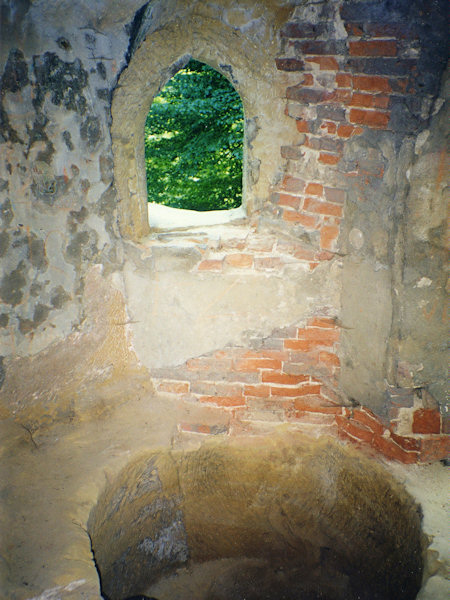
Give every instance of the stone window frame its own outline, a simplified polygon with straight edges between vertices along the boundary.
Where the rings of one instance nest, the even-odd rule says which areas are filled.
[[[145,162],[144,131],[145,121],[152,102],[169,80],[193,58],[214,68],[231,82],[243,101],[244,117],[242,201],[241,207],[227,211],[211,211],[211,213],[227,213],[225,222],[249,217],[265,203],[272,187],[283,168],[280,164],[274,164],[273,156],[279,156],[280,123],[288,118],[284,115],[285,101],[276,91],[274,79],[277,75],[272,45],[262,46],[251,44],[247,38],[213,19],[200,29],[194,19],[190,22],[174,21],[148,34],[132,56],[128,65],[120,74],[113,96],[111,133],[114,162],[114,182],[118,197],[118,222],[121,235],[126,239],[139,242],[153,233],[148,216],[148,203]],[[202,216],[197,223],[211,226],[215,220]],[[178,225],[169,223],[166,228],[176,229]],[[186,226],[196,224],[187,222]]]

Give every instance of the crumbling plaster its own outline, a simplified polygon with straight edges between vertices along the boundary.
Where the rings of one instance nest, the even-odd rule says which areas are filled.
[[[93,264],[102,264],[105,278],[112,272],[125,273],[125,283],[118,286],[129,298],[125,301],[143,328],[132,327],[138,358],[150,365],[148,344],[156,354],[159,342],[148,337],[155,324],[141,293],[152,279],[152,265],[147,277],[141,263],[139,277],[135,264],[136,251],[122,239],[122,234],[141,244],[147,229],[142,143],[139,133],[150,100],[171,73],[170,68],[179,58],[191,53],[225,71],[234,81],[243,98],[247,121],[247,165],[244,171],[245,203],[249,216],[258,213],[284,171],[294,173],[297,164],[280,157],[276,149],[293,141],[284,110],[284,90],[298,75],[273,69],[273,60],[280,51],[277,31],[291,11],[286,4],[221,5],[220,11],[202,2],[169,7],[154,2],[138,48],[129,47],[133,18],[139,3],[129,2],[110,10],[102,1],[93,7],[35,2],[30,5],[4,3],[3,13],[24,39],[11,54],[2,43],[2,61],[5,66],[2,88],[4,150],[6,158],[1,165],[3,275],[0,288],[4,308],[1,314],[3,357],[33,355],[68,335],[83,322],[82,288],[86,273]],[[417,331],[405,337],[397,328],[404,306],[415,303],[399,296],[398,275],[405,260],[403,239],[417,192],[411,191],[411,203],[404,210],[409,186],[405,173],[412,173],[412,185],[425,186],[440,194],[446,178],[436,185],[429,169],[419,175],[419,165],[429,160],[414,153],[414,135],[406,138],[399,152],[397,138],[376,131],[349,142],[345,149],[345,161],[364,160],[371,169],[377,160],[385,173],[382,184],[360,196],[349,189],[338,259],[344,261],[342,270],[333,262],[328,273],[305,275],[300,268],[297,283],[280,282],[274,273],[265,302],[270,318],[262,320],[261,334],[294,320],[276,299],[286,284],[293,289],[305,288],[305,294],[296,294],[294,317],[308,316],[314,296],[307,289],[322,290],[316,300],[332,314],[342,313],[344,354],[342,384],[349,395],[368,402],[379,411],[383,409],[385,380],[397,386],[399,361],[412,365],[411,385],[431,385],[442,399],[442,335],[440,325],[433,335],[434,365],[417,357],[429,326],[427,318],[413,319]],[[184,276],[199,282],[199,288],[179,299],[187,323],[198,322],[197,305],[189,307],[189,298],[220,297],[229,284],[208,275],[193,278],[185,272]],[[422,312],[442,315],[442,282],[420,287]],[[229,341],[221,334],[216,343],[245,339],[246,331],[255,329],[255,315],[240,313]],[[186,334],[173,348],[185,347],[180,358],[213,348],[215,342],[190,345],[189,331],[176,320],[176,330]],[[326,167],[316,165],[306,150],[300,175],[311,177],[326,174]],[[328,3],[328,18],[336,18],[336,38],[344,40],[345,30],[339,24],[339,3]],[[298,5],[296,16],[321,19],[318,6]],[[245,277],[232,311],[253,286],[256,279]],[[416,151],[423,155],[436,136],[424,141],[427,130],[423,130]],[[355,229],[362,237],[361,247],[353,247],[348,237]],[[257,225],[277,228],[281,227],[266,214]],[[163,287],[153,286],[152,294],[160,298],[165,292]],[[443,261],[426,250],[426,261]],[[199,338],[211,335],[209,328],[199,330]],[[134,57],[127,68],[126,57],[135,49]],[[440,218],[434,205],[431,223]],[[139,180],[129,194],[130,178]],[[112,92],[114,96],[112,119],[109,110]],[[141,346],[142,330],[149,342]],[[421,221],[421,240],[427,226]],[[331,185],[336,173],[327,173]],[[417,262],[413,251],[408,261]],[[436,111],[443,103],[433,102]],[[412,171],[411,161],[419,161]]]
[[[257,254],[272,237],[284,248],[299,241],[311,254],[320,253],[318,233],[287,225],[268,202],[284,176],[326,181],[331,187],[343,186],[340,174],[315,161],[291,117],[298,108],[286,98],[286,88],[299,83],[299,73],[277,70],[274,61],[286,51],[278,31],[288,19],[334,22],[336,39],[344,44],[347,36],[340,13],[342,2],[224,1],[152,2],[153,12],[132,44],[134,17],[143,0],[0,1],[0,146],[0,384],[2,440],[1,495],[6,534],[0,561],[0,578],[9,599],[99,598],[99,584],[86,531],[88,516],[105,485],[139,453],[184,444],[177,425],[192,408],[155,393],[148,369],[177,366],[187,360],[231,345],[246,348],[255,337],[263,341],[276,329],[303,324],[316,312],[335,319],[341,329],[339,390],[343,397],[387,416],[386,393],[390,388],[424,388],[432,393],[446,415],[446,251],[443,243],[447,196],[445,138],[448,121],[448,84],[431,83],[417,127],[397,119],[397,132],[369,130],[345,143],[344,165],[367,168],[369,184],[362,191],[349,184],[339,238],[329,257],[312,268],[293,257],[282,269],[246,270],[242,248],[249,244]],[[170,75],[173,63],[188,53],[234,77],[246,111],[248,143],[244,179],[247,220],[225,226],[164,233],[147,229],[143,176],[142,136],[138,139],[149,102]],[[434,500],[445,488],[445,469],[440,465],[396,469],[395,475],[423,505],[425,531],[436,536],[431,549],[440,555],[428,560],[429,590],[422,598],[446,598],[444,534],[436,516],[442,517],[444,498],[437,507]],[[281,147],[295,145],[303,154],[300,162],[279,152]],[[220,271],[198,269],[203,260],[223,265]],[[195,407],[209,423],[212,408]],[[308,106],[301,114],[314,115],[315,106]],[[398,1],[400,13],[409,4]],[[437,78],[438,67],[428,75]]]

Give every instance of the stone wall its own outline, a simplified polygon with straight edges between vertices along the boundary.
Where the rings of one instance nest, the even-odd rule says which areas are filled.
[[[57,439],[94,449],[84,438],[98,420],[123,441],[119,457],[102,436],[95,465],[86,470],[97,480],[93,487],[81,485],[78,513],[83,524],[102,487],[103,468],[116,474],[133,453],[161,446],[198,443],[211,436],[252,436],[284,429],[304,435],[337,437],[374,456],[408,464],[437,462],[448,456],[446,321],[446,235],[448,99],[446,1],[424,3],[420,0],[236,1],[95,1],[0,0],[0,96],[0,304],[0,413],[9,457],[20,456],[36,490],[35,456],[39,449],[51,456]],[[245,113],[244,218],[224,225],[152,230],[148,223],[143,146],[143,123],[154,95],[190,56],[212,65],[228,77],[242,97]],[[72,580],[43,575],[33,554],[22,570],[35,573],[34,594],[53,584],[68,585]],[[7,518],[16,523],[14,496],[23,484],[6,469]],[[27,598],[14,569],[4,558],[13,598]],[[10,547],[26,546],[26,529],[20,529]],[[48,562],[67,542],[48,549]],[[21,514],[33,513],[24,494]],[[65,540],[63,511],[59,509],[61,540]],[[75,451],[83,466],[89,455]],[[55,506],[64,500],[54,489]]]

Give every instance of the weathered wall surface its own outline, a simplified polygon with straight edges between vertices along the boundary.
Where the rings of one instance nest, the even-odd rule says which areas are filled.
[[[118,11],[101,2],[93,10],[81,3],[78,10],[34,2],[3,5],[3,22],[22,32],[23,42],[3,47],[2,106],[2,277],[0,282],[3,370],[13,372],[11,357],[36,355],[59,340],[84,333],[87,296],[82,294],[87,272],[100,264],[105,281],[122,293],[129,319],[113,324],[132,344],[140,363],[149,368],[171,367],[231,345],[252,349],[249,338],[262,340],[281,327],[303,327],[314,315],[337,319],[343,332],[333,349],[342,371],[335,390],[389,418],[390,398],[397,388],[408,388],[411,408],[414,388],[425,387],[444,406],[443,309],[443,199],[445,160],[442,146],[443,100],[439,94],[446,53],[443,29],[428,26],[439,21],[444,5],[437,3],[421,14],[417,4],[399,2],[391,12],[381,2],[301,3],[293,10],[281,3],[210,6],[204,3],[164,5],[155,1],[135,14],[138,3],[125,3]],[[148,236],[142,127],[151,98],[189,54],[211,63],[230,77],[243,97],[247,124],[247,165],[244,175],[246,208],[250,221],[224,230],[197,231],[191,236]]]
[[[207,2],[112,0],[47,2],[42,0],[0,0],[0,66],[0,414],[8,441],[8,461],[20,445],[24,473],[32,472],[38,447],[57,463],[58,450],[49,449],[57,429],[71,448],[70,427],[82,437],[101,414],[106,431],[120,430],[120,394],[131,402],[134,378],[146,382],[138,395],[150,403],[150,439],[129,425],[130,452],[160,444],[167,447],[184,436],[269,433],[280,425],[315,435],[337,435],[376,454],[408,464],[441,460],[448,452],[448,418],[446,402],[446,297],[448,250],[445,243],[448,192],[446,143],[448,116],[446,1],[370,0]],[[211,64],[230,78],[241,95],[246,115],[245,219],[225,226],[160,232],[148,228],[143,148],[143,122],[153,96],[190,55]],[[100,443],[113,472],[127,460],[125,440],[118,460],[104,437]],[[33,594],[50,586],[71,583],[40,573]],[[10,490],[5,482],[8,517],[14,520],[14,494],[24,482],[17,480]],[[3,559],[11,590],[25,586],[8,560]],[[83,523],[100,486],[81,495]],[[61,528],[64,496],[56,494]],[[63,550],[48,547],[48,562]],[[26,546],[25,529],[17,535]],[[25,587],[15,596],[27,598]]]

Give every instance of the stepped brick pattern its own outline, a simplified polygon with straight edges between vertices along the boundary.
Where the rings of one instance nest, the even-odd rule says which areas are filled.
[[[365,406],[351,406],[339,393],[338,384],[340,361],[336,352],[339,346],[339,328],[334,318],[312,317],[304,327],[293,326],[276,331],[268,338],[253,340],[253,349],[238,347],[228,347],[208,355],[189,360],[179,367],[170,369],[153,369],[152,374],[157,393],[178,399],[184,416],[179,425],[180,431],[198,434],[249,434],[266,433],[283,423],[292,429],[314,435],[329,435],[336,436],[372,454],[378,453],[389,459],[407,464],[432,462],[446,457],[450,449],[450,438],[444,433],[444,426],[438,410],[411,406],[391,409],[391,421],[382,419]],[[410,392],[408,404],[417,405],[417,401]],[[405,416],[411,425],[405,431]],[[398,433],[400,415],[402,423],[401,433]]]
[[[295,430],[314,435],[331,435],[356,445],[362,449],[404,463],[431,462],[445,458],[450,450],[450,439],[445,433],[445,426],[438,409],[429,398],[423,402],[412,389],[390,388],[387,393],[389,397],[389,415],[383,419],[364,406],[354,406],[339,391],[340,357],[340,325],[336,317],[327,315],[327,308],[322,306],[322,314],[310,317],[307,322],[278,329],[268,337],[251,339],[248,347],[225,347],[210,354],[189,359],[182,365],[151,370],[156,392],[178,402],[182,418],[179,424],[180,431],[189,434],[230,435],[266,433],[283,424]],[[283,276],[286,266],[312,271],[324,260],[334,259],[334,253],[319,249],[315,251],[301,242],[280,240],[276,235],[260,235],[255,225],[244,238],[233,238],[215,243],[206,235],[198,234],[190,240],[203,255],[192,271],[219,275],[231,271],[257,276],[265,271],[276,272]],[[310,188],[322,192],[322,187]]]

